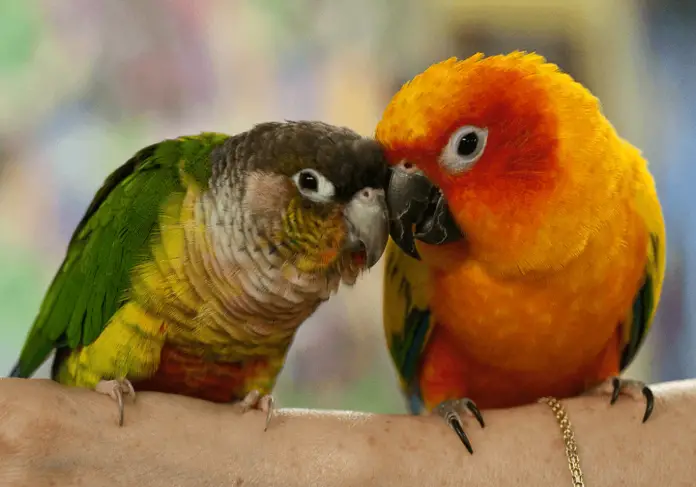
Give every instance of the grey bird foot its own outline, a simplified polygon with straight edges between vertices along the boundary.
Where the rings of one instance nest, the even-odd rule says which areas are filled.
[[[258,409],[266,413],[266,418],[264,431],[267,431],[273,413],[275,400],[271,394],[261,395],[260,391],[256,390],[252,390],[240,401],[236,404],[241,414],[246,412],[253,408]]]
[[[135,401],[136,393],[130,381],[126,379],[119,379],[117,380],[102,380],[96,385],[94,390],[99,393],[110,396],[113,399],[117,401],[119,410],[119,426],[123,426],[124,420],[124,394],[131,397],[133,401]]]
[[[468,412],[473,415],[483,429],[485,425],[482,415],[476,405],[470,398],[461,398],[459,399],[444,401],[437,406],[433,412],[442,417],[445,421],[455,432],[471,455],[474,452],[470,441],[464,430],[463,423],[460,415]]]
[[[595,395],[611,395],[610,405],[614,405],[621,393],[629,396],[636,400],[646,400],[646,406],[642,422],[645,423],[652,413],[654,406],[654,395],[651,389],[643,382],[631,379],[624,379],[617,377],[611,377],[589,391],[588,394]]]

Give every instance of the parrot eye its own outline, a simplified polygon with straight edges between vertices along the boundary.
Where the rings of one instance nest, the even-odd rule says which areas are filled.
[[[317,191],[319,183],[317,178],[313,174],[309,172],[300,172],[298,183],[299,181],[300,188],[309,191]]]
[[[329,180],[317,171],[312,169],[305,169],[296,173],[292,178],[301,194],[311,200],[318,202],[327,202],[331,200],[335,193],[335,187]]]
[[[486,144],[488,132],[487,128],[481,128],[473,126],[464,126],[454,132],[442,153],[440,159],[441,164],[451,173],[458,173],[466,170],[476,162],[480,158],[484,151]]]

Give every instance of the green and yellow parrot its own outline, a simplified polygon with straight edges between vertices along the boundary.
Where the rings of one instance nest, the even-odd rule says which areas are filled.
[[[267,427],[273,404],[271,393],[297,328],[343,283],[352,286],[361,272],[378,262],[389,238],[384,189],[388,170],[380,145],[349,130],[318,122],[262,123],[235,137],[211,132],[167,140],[146,147],[108,177],[73,234],[65,258],[47,292],[11,377],[29,378],[55,349],[51,378],[63,384],[94,389],[119,401],[119,424],[123,424],[123,398],[139,389],[181,394],[218,402],[238,402],[243,412],[255,406],[267,412]]]

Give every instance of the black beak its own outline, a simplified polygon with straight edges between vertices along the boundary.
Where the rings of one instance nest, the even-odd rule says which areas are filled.
[[[390,215],[390,236],[401,249],[413,258],[420,259],[415,243],[416,239],[428,244],[436,245],[454,242],[460,240],[464,237],[449,210],[447,202],[439,188],[434,185],[424,175],[415,172],[411,173],[396,167],[392,172],[388,186],[387,195],[387,204]]]

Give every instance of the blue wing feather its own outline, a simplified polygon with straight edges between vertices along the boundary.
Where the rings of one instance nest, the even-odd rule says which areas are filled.
[[[419,414],[425,409],[419,384],[419,369],[423,352],[433,327],[433,317],[428,306],[430,286],[428,270],[422,262],[411,258],[390,241],[386,251],[386,262],[384,288],[384,329],[392,359],[400,379],[401,387],[407,402],[407,407],[412,414]]]

